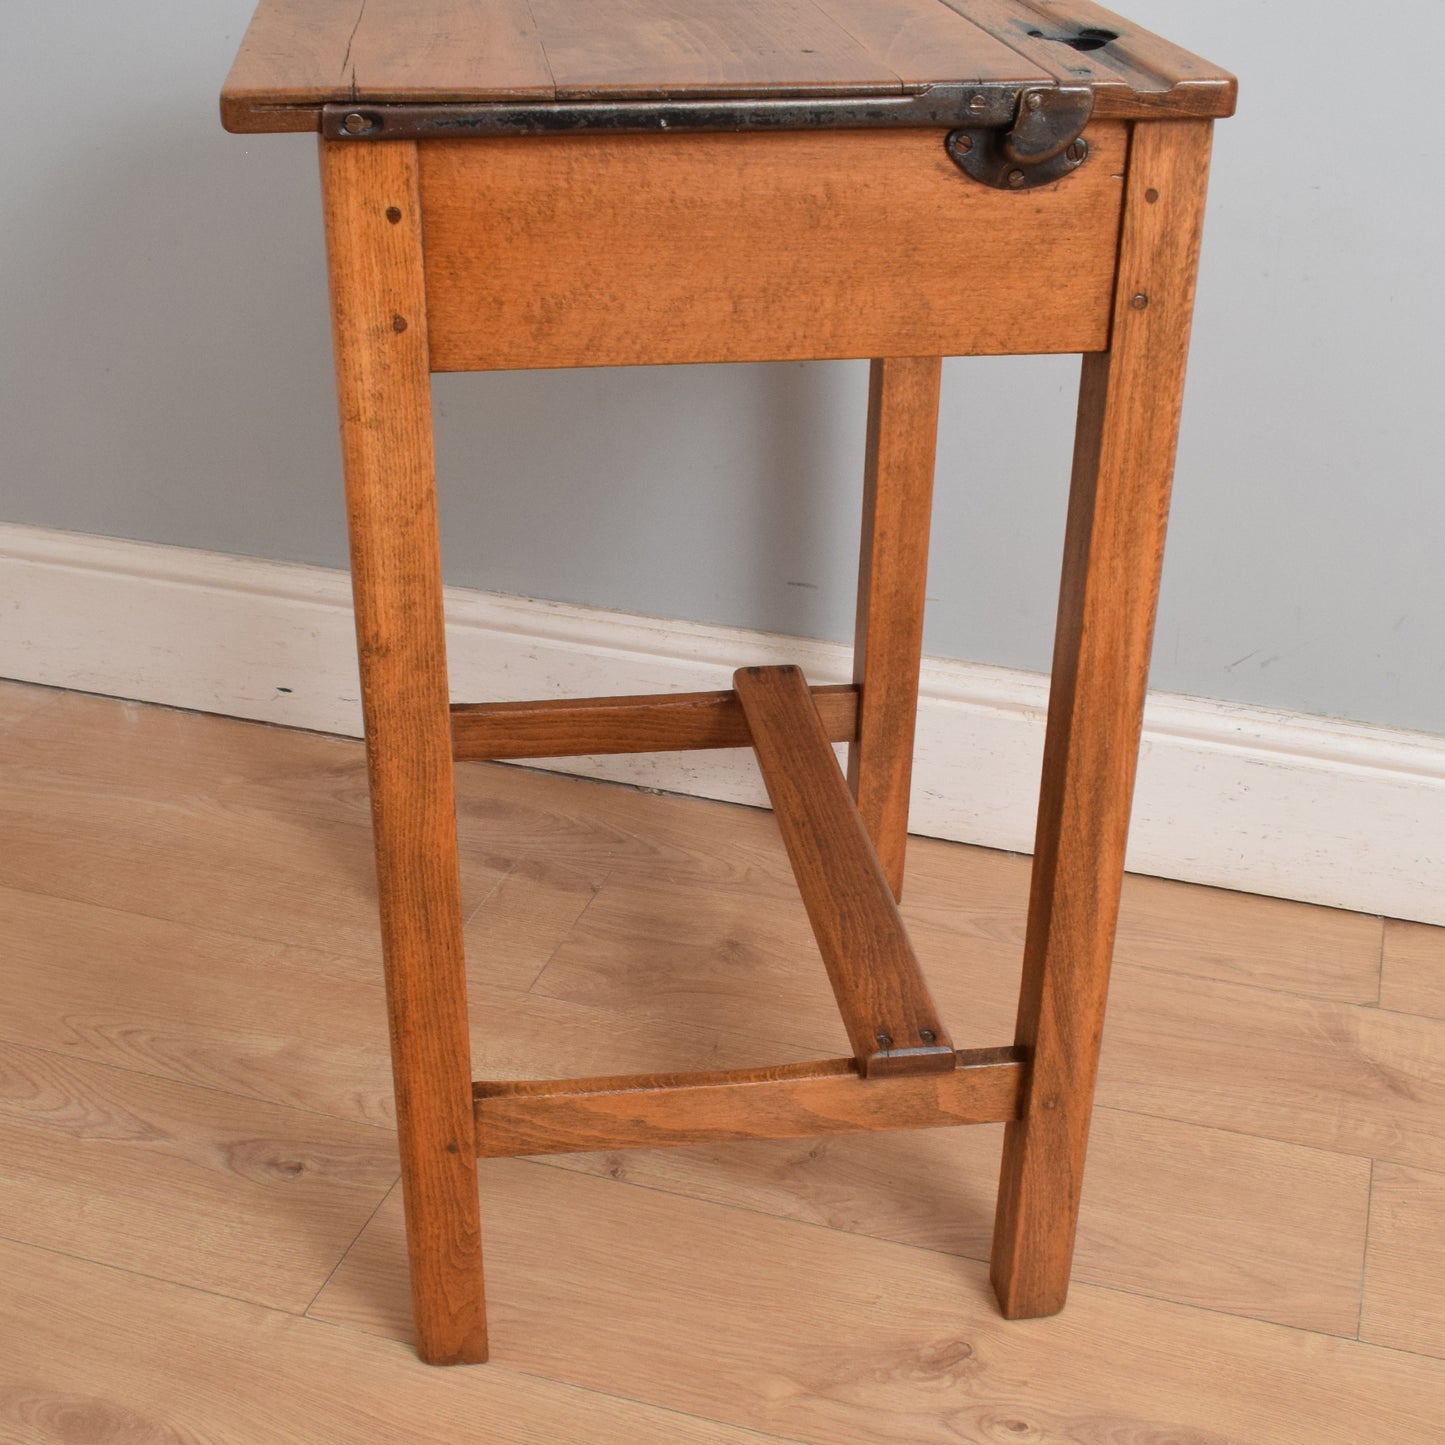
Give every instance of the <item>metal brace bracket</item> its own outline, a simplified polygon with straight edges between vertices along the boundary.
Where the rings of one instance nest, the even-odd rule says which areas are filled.
[[[1029,87],[1021,91],[1011,128],[965,127],[950,132],[945,143],[950,156],[971,178],[992,187],[1008,190],[1024,190],[1055,182],[1080,166],[1088,156],[1088,143],[1081,135],[1093,111],[1094,95],[1091,87]]]

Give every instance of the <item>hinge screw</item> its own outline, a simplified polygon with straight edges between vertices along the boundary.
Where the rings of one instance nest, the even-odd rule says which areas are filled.
[[[1149,299],[1147,295],[1143,293],[1137,293],[1131,299],[1129,304],[1133,310],[1140,311],[1146,309],[1149,304]]]
[[[934,1031],[930,1029],[920,1029],[919,1036],[922,1042],[926,1044],[933,1044],[936,1040],[936,1035]]]
[[[1066,149],[1065,154],[1070,163],[1080,164],[1087,155],[1087,144],[1081,140],[1075,140]]]
[[[891,1049],[893,1042],[892,1037],[886,1033],[881,1032],[875,1035],[875,1041],[878,1046],[884,1050]]]
[[[1020,169],[1014,169],[1009,171],[1006,178],[1009,186],[1013,188],[1018,188],[1023,186],[1027,179],[1025,172]]]
[[[1026,104],[1028,109],[1033,110],[1039,109],[1042,104],[1042,96],[1036,92],[1032,92],[1027,97]]]
[[[354,112],[346,115],[343,122],[343,126],[347,133],[354,135],[364,134],[373,128],[372,121],[364,115],[358,112]]]
[[[960,134],[953,139],[953,149],[960,154],[967,154],[972,151],[974,144],[973,138],[965,134]]]
[[[967,108],[974,113],[980,113],[985,111],[988,107],[988,101],[986,96],[982,94],[976,94],[971,97]]]

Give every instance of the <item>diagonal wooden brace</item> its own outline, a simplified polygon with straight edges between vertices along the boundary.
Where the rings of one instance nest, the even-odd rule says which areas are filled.
[[[866,1076],[948,1071],[954,1067],[954,1052],[926,985],[892,893],[800,669],[794,666],[739,668],[733,678],[773,808],[860,1072]]]

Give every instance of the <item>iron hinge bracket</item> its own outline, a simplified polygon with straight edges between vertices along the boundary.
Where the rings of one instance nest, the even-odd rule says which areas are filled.
[[[1031,87],[1021,90],[1011,127],[966,126],[950,132],[946,140],[947,152],[966,174],[985,185],[1007,190],[1024,190],[1055,182],[1079,167],[1087,157],[1089,146],[1082,133],[1092,114],[1094,100],[1092,87]]]

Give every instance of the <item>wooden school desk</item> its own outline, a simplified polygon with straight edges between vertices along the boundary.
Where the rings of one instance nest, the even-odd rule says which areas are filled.
[[[1082,0],[262,0],[221,97],[224,123],[234,132],[318,131],[351,551],[411,1274],[419,1354],[435,1364],[486,1358],[476,1158],[1008,1121],[991,1267],[1000,1306],[1012,1318],[1058,1311],[1067,1289],[1125,848],[1191,313],[1213,119],[1233,111],[1232,77]],[[811,688],[795,667],[740,667],[727,693],[449,706],[433,470],[431,372],[864,357],[872,360],[854,683]],[[754,747],[849,1039],[852,1057],[708,1074],[474,1083],[469,1052],[453,788],[453,761],[734,746]],[[1082,352],[1084,359],[1017,1035],[995,1049],[954,1051],[894,904],[902,882],[942,356]],[[830,745],[849,743],[846,776]]]

